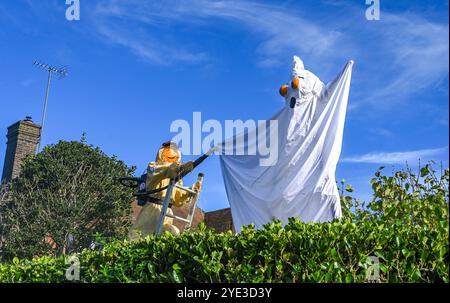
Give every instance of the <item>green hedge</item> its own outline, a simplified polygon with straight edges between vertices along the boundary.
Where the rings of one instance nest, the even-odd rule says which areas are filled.
[[[410,170],[397,172],[391,177],[383,176],[379,170],[371,182],[374,192],[372,201],[368,205],[343,194],[354,190],[351,186],[342,186],[343,219],[327,223],[304,223],[292,218],[285,227],[278,220],[268,224],[261,230],[255,230],[251,226],[244,228],[240,235],[231,232],[218,234],[202,225],[197,229],[175,236],[167,233],[159,237],[151,236],[137,242],[117,241],[105,245],[103,249],[97,251],[85,250],[78,254],[81,282],[366,282],[374,257],[379,259],[379,282],[448,282],[449,260],[449,225],[448,198],[449,170],[445,169],[439,177],[430,165],[425,165],[417,175]],[[52,258],[46,256],[30,260],[14,258],[12,262],[0,264],[0,282],[67,282],[66,273],[68,266],[64,257]]]
[[[368,256],[377,256],[380,262],[380,282],[432,282],[441,281],[448,282],[448,226],[442,226],[441,232],[421,227],[413,227],[402,224],[387,225],[373,220],[372,225],[359,226],[349,220],[320,224],[306,224],[293,219],[284,228],[276,221],[266,226],[264,230],[245,229],[241,234],[226,233],[218,234],[204,228],[175,237],[169,234],[159,237],[149,237],[138,242],[116,242],[108,245],[101,251],[85,251],[78,255],[80,262],[80,277],[82,282],[362,282],[366,281],[366,270],[370,265]],[[42,257],[31,260],[15,260],[10,264],[0,265],[0,282],[66,282],[65,273],[68,267],[63,257],[59,258]]]

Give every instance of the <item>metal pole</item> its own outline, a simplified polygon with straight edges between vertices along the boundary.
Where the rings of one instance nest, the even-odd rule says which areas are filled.
[[[167,191],[166,189],[166,193],[165,197],[161,211],[160,218],[156,231],[156,235],[160,235],[162,230],[167,211],[171,198],[172,193],[173,189],[175,186],[175,180],[170,180],[170,181]]]
[[[45,119],[47,106],[49,93],[50,86],[51,82],[52,72],[49,68],[48,73],[48,81],[46,90],[44,106],[42,118],[40,136],[39,143],[37,152],[39,153],[41,150],[41,146],[43,134]]]
[[[185,227],[185,230],[190,228],[192,224],[193,218],[195,214],[196,207],[198,202],[201,190],[201,188],[198,191],[194,197],[193,195],[194,202],[192,206],[189,214],[188,217],[189,222],[188,223]],[[200,185],[202,188],[202,186],[204,175],[203,173],[199,173],[198,175],[197,182],[201,184]]]

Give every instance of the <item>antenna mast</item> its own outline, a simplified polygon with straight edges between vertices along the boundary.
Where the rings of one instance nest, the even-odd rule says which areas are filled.
[[[48,72],[48,78],[46,91],[45,96],[44,106],[41,125],[41,129],[39,141],[38,148],[37,152],[39,153],[41,150],[41,146],[43,134],[45,119],[48,100],[49,92],[52,76],[53,73],[55,73],[59,76],[59,80],[67,76],[68,72],[68,71],[67,67],[57,68],[44,63],[42,63],[36,60],[34,63],[34,65]]]

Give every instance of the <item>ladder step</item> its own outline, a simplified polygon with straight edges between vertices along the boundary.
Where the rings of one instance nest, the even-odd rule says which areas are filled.
[[[175,185],[175,187],[181,189],[190,193],[193,194],[197,195],[198,194],[197,192],[185,187],[183,187],[179,185]]]
[[[191,222],[189,220],[185,218],[172,215],[168,214],[167,213],[166,217],[170,217],[171,218],[180,220],[187,223]]]

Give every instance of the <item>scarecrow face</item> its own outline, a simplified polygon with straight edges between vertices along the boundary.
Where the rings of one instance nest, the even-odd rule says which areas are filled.
[[[169,147],[164,147],[162,151],[162,158],[163,162],[173,163],[177,163],[179,160],[179,153],[175,150],[168,146]]]

